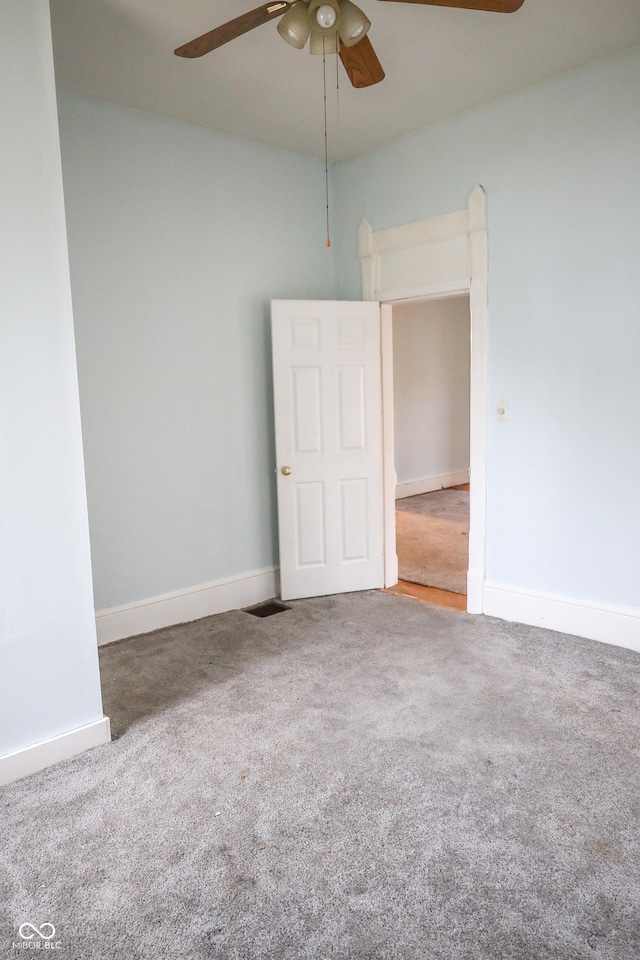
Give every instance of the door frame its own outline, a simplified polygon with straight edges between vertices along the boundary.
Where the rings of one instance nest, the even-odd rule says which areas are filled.
[[[384,553],[385,587],[398,583],[398,563],[396,551],[395,507],[396,475],[394,457],[392,309],[393,303],[432,300],[463,295],[470,297],[471,335],[470,406],[470,504],[469,565],[467,575],[467,612],[482,613],[486,565],[487,456],[486,452],[488,386],[488,254],[486,220],[486,194],[481,185],[474,187],[465,210],[375,232],[366,217],[359,229],[359,245],[364,299],[381,301],[381,339],[384,487]]]

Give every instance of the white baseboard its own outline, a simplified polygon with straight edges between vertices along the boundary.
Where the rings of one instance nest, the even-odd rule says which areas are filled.
[[[431,492],[445,488],[455,486],[469,482],[469,469],[460,471],[423,478],[397,484],[395,495],[396,500]]]
[[[605,606],[574,599],[534,592],[521,591],[505,585],[487,581],[484,588],[484,613],[502,619],[546,628],[631,649],[640,652],[640,609],[611,605]]]
[[[484,585],[483,571],[469,569],[467,572],[467,613],[480,614],[483,612],[483,583]]]
[[[90,748],[111,742],[110,723],[108,716],[97,721],[7,755],[0,757],[0,786],[33,774],[60,761],[70,758]]]
[[[96,611],[98,646],[118,640],[166,627],[262,602],[278,595],[279,587],[277,569],[272,567],[191,587],[183,590],[149,598],[145,600]]]

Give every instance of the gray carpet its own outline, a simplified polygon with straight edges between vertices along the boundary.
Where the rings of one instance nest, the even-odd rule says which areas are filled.
[[[134,958],[227,958],[235,960],[487,960],[636,960],[640,955],[640,656],[629,651],[372,593],[297,602],[293,610],[262,621],[238,611],[107,647],[101,651],[106,710],[120,739],[0,790],[0,957],[17,956],[11,945],[21,922],[54,923],[63,946],[57,956],[80,960]]]
[[[469,491],[452,488],[406,498],[396,501],[396,537],[400,579],[461,594],[466,594],[466,578],[468,566],[469,504]]]

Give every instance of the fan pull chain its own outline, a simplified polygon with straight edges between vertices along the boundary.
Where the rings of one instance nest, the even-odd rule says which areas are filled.
[[[340,71],[340,60],[339,55],[336,55],[336,126],[337,130],[336,135],[336,140],[337,144],[336,155],[340,158],[341,150],[341,139],[340,116],[340,104],[339,93],[340,87],[339,83]]]
[[[339,54],[336,57],[336,155],[339,159],[341,155],[341,142],[340,105],[340,85],[339,81],[341,64]],[[334,204],[339,211],[341,197],[339,181],[334,180],[333,189]],[[342,259],[338,257],[338,279],[339,289],[342,289],[342,283],[343,279],[342,272]]]
[[[327,123],[327,91],[326,68],[325,39],[323,36],[323,84],[324,106],[324,137],[325,159],[325,182],[326,204],[326,228],[327,232],[326,241],[326,246],[328,249],[331,245],[329,221],[329,189],[328,166],[328,146]]]

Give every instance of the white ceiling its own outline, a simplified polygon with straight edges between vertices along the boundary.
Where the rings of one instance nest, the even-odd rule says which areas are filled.
[[[60,87],[271,145],[319,156],[324,152],[323,126],[322,59],[292,48],[278,36],[275,19],[196,61],[174,57],[173,48],[259,5],[259,0],[51,0],[56,70]],[[526,0],[520,12],[508,15],[372,0],[358,0],[373,23],[369,36],[387,74],[381,83],[361,91],[352,88],[340,64],[339,99],[336,95],[336,58],[328,58],[329,86],[330,160],[353,156],[470,108],[565,71],[640,44],[640,0]]]

